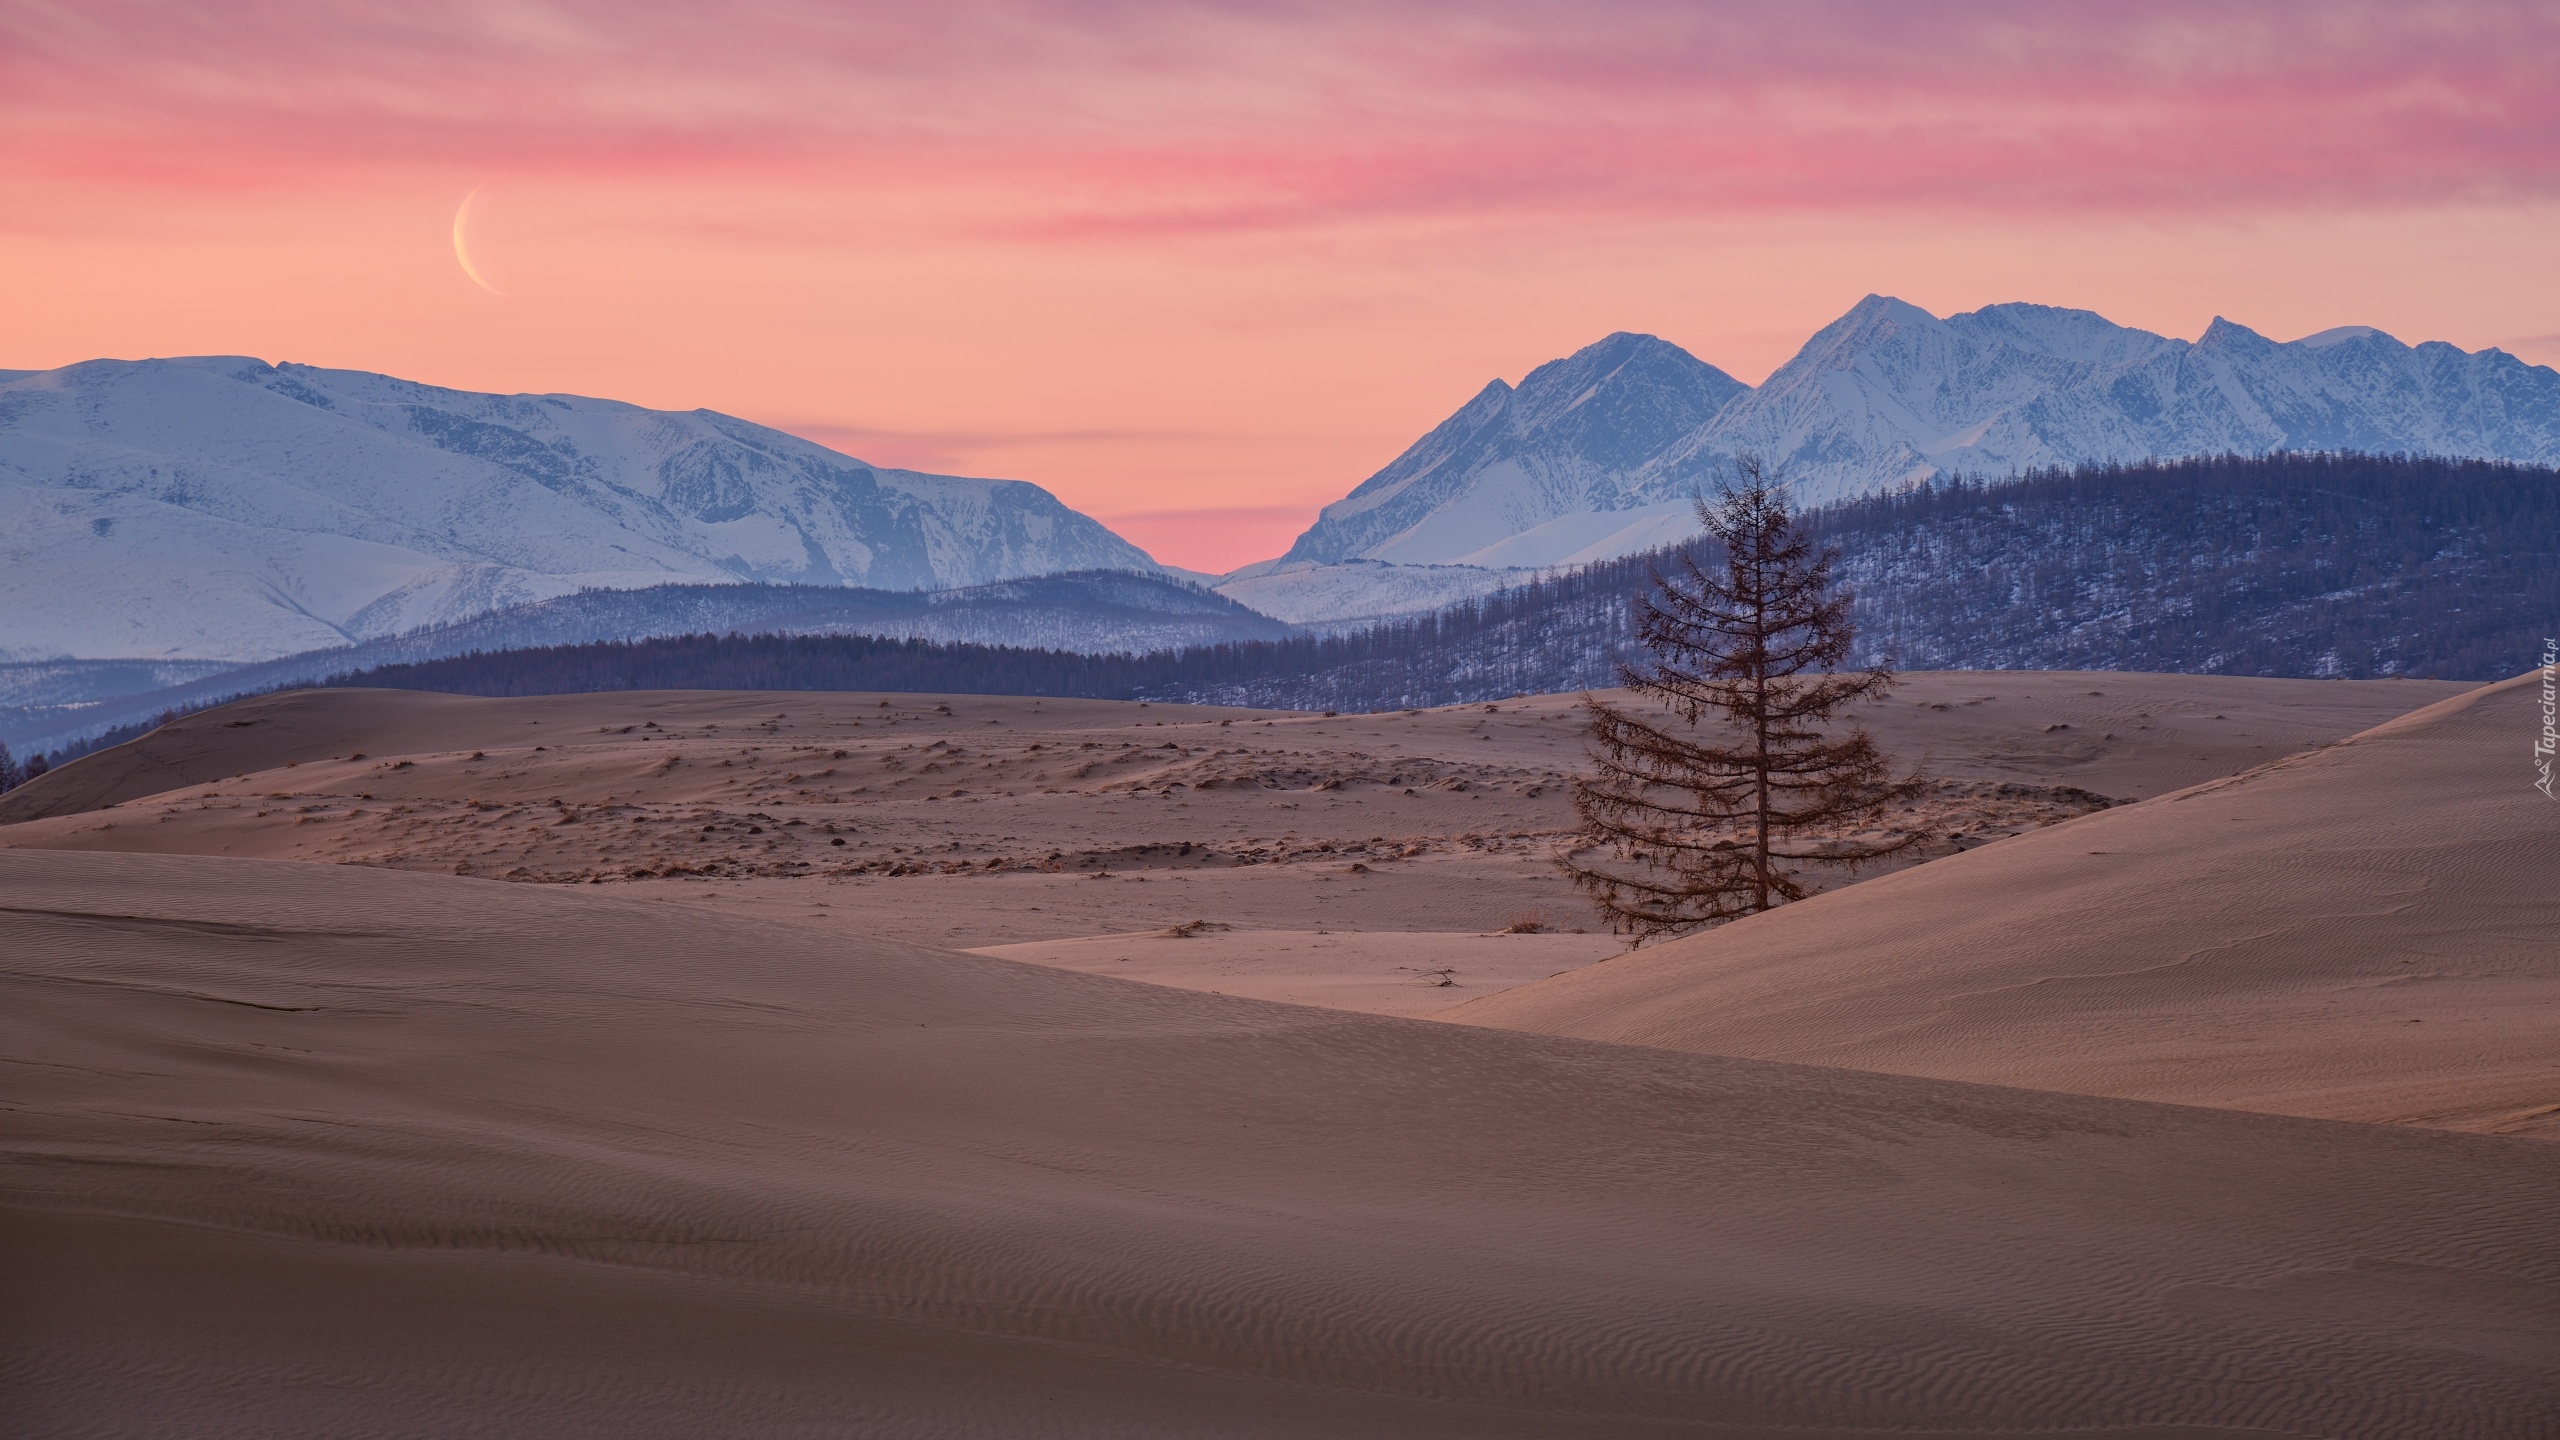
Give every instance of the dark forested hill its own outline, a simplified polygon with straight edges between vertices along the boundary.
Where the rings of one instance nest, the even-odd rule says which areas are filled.
[[[2070,470],[1999,484],[1960,484],[1870,500],[1816,514],[1814,528],[1843,549],[1842,576],[1859,592],[1862,628],[1870,648],[1894,649],[1909,668],[2082,668],[2282,676],[2501,678],[2523,669],[2560,613],[2560,470],[2497,463],[2365,456],[2293,455]]]

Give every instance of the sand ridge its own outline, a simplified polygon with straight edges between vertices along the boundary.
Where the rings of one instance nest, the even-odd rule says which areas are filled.
[[[0,1116],[12,1413],[42,1434],[308,1435],[486,1431],[553,1435],[1566,1436],[2543,1436],[2560,1400],[2560,1236],[2548,1223],[2553,1150],[2515,1140],[2282,1119],[1685,1054],[1239,1000],[651,904],[620,891],[213,857],[0,851],[0,1029],[12,1093]]]
[[[2141,804],[2095,814],[1463,1006],[1450,1019],[1638,1044],[2203,1105],[2560,1137],[2560,812],[2530,787],[2525,759],[2537,720],[2538,675],[2455,696],[2337,744]]]

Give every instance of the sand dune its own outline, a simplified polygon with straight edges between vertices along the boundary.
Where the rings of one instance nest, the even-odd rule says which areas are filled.
[[[1622,1042],[2079,1092],[2313,1115],[2560,1137],[2560,809],[2530,787],[2529,739],[2539,726],[2537,676],[2438,703],[2336,745],[2149,803],[2102,812],[1464,1006],[1451,1019]]]
[[[0,853],[0,1053],[6,1056],[7,1406],[17,1433],[60,1435],[1670,1436],[2547,1436],[2560,1409],[2560,1232],[2549,1223],[2555,1150],[2514,1140],[2046,1095],[1264,1004],[641,903],[609,892],[309,864],[21,850]]]
[[[818,897],[857,933],[969,948],[1159,928],[1199,918],[1255,929],[1483,933],[1533,911],[1570,930],[1588,914],[1547,860],[1573,821],[1563,782],[1583,761],[1571,696],[1357,717],[975,696],[640,693],[505,699],[335,689],[264,697],[188,718],[0,798],[0,845],[314,860],[556,882],[611,882],[751,912],[812,915]],[[1911,824],[1931,836],[1912,856],[1949,853],[2086,811],[2101,799],[2155,795],[2349,734],[2463,687],[2419,682],[2319,682],[2129,675],[1919,674],[1868,718],[1889,750],[1941,777]]]

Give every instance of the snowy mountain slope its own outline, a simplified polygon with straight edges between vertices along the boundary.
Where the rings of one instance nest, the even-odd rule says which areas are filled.
[[[1401,565],[1355,559],[1334,566],[1294,562],[1218,585],[1218,594],[1289,624],[1332,630],[1357,627],[1383,617],[1430,611],[1531,582],[1542,572],[1532,568],[1461,565]]]
[[[2560,373],[2494,350],[2471,353],[2436,341],[2411,347],[2371,327],[2347,326],[2282,344],[2220,318],[2194,343],[2119,326],[2091,312],[2013,303],[1941,319],[1903,301],[1868,295],[1757,388],[1735,390],[1684,434],[1666,433],[1685,366],[1724,378],[1662,342],[1622,335],[1533,372],[1516,394],[1500,381],[1324,514],[1283,558],[1232,573],[1220,591],[1294,622],[1411,611],[1454,589],[1446,576],[1399,573],[1414,565],[1533,569],[1587,564],[1672,543],[1695,531],[1691,505],[1747,449],[1773,464],[1808,506],[1908,486],[1948,473],[2000,477],[2048,466],[2288,450],[2423,454],[2549,464],[2560,460]],[[1625,397],[1586,416],[1555,401],[1629,349],[1647,356],[1595,392]],[[1554,438],[1560,411],[1574,427],[1568,441]]]
[[[1141,551],[1033,485],[879,469],[801,439],[709,411],[677,413],[572,396],[498,396],[442,389],[377,375],[220,356],[136,362],[96,361],[0,381],[0,661],[73,657],[255,659],[347,644],[592,588],[755,581],[933,590],[1066,570],[1161,572]]]
[[[1555,564],[1545,557],[1478,559],[1476,555],[1559,517],[1627,508],[1623,482],[1679,438],[1696,430],[1745,388],[1727,374],[1652,336],[1620,333],[1530,372],[1516,389],[1497,378],[1464,407],[1340,501],[1329,507],[1273,567],[1296,563],[1333,564],[1357,558],[1404,564]]]
[[[2409,453],[2547,463],[2560,459],[2560,374],[2493,349],[2472,353],[2436,341],[2412,347],[2369,327],[2349,326],[2283,344],[2219,318],[2193,343],[2116,325],[2090,312],[2021,304],[2000,305],[1942,320],[1899,300],[1869,295],[1755,390],[1648,464],[1629,488],[1657,501],[1684,498],[1724,469],[1733,453],[1752,449],[1780,468],[1807,504],[1896,488],[1943,473],[2002,476],[2044,466],[2287,450]]]

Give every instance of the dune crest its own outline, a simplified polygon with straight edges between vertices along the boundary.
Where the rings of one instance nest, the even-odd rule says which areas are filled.
[[[2131,807],[2107,810],[1463,1006],[1448,1019],[1628,1043],[2066,1091],[2296,1114],[2560,1137],[2560,864],[2560,811],[2528,785],[2538,675],[2454,696],[2331,745]]]

